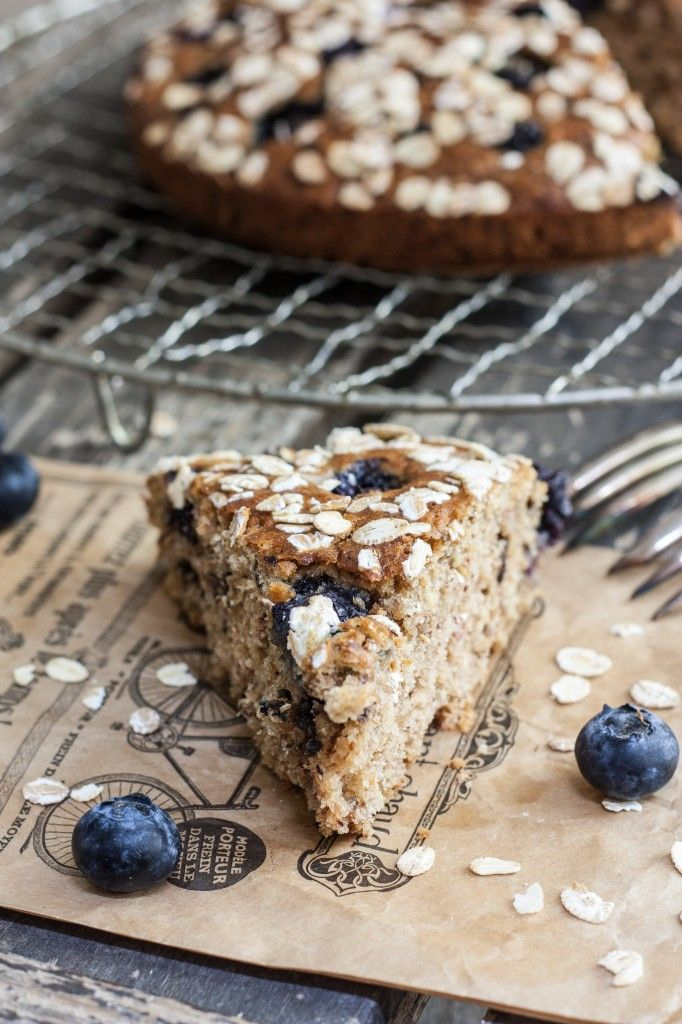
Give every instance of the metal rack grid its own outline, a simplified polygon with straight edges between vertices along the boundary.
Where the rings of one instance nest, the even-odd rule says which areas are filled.
[[[124,448],[141,442],[147,425],[134,438],[118,418],[116,390],[129,380],[146,386],[148,422],[156,389],[171,387],[259,400],[387,411],[515,411],[682,397],[682,266],[677,256],[561,273],[475,280],[408,277],[255,253],[199,234],[169,212],[163,200],[139,181],[128,146],[120,91],[141,37],[176,16],[173,0],[51,0],[0,29],[0,349],[74,368],[93,377],[110,434]]]

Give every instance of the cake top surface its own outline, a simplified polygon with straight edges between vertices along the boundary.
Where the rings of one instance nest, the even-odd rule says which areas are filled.
[[[244,546],[255,552],[273,580],[282,582],[282,591],[273,593],[273,601],[287,600],[288,583],[306,570],[326,571],[370,585],[389,580],[411,581],[419,576],[438,545],[458,539],[472,515],[484,514],[486,500],[496,487],[513,486],[515,479],[535,480],[536,473],[528,459],[519,455],[501,456],[485,446],[448,437],[421,438],[412,428],[390,424],[369,424],[361,430],[353,427],[332,430],[325,447],[296,450],[282,447],[278,453],[247,456],[231,451],[162,460],[150,481],[152,500],[162,493],[166,519],[156,523],[198,532],[202,540],[222,551]]]
[[[598,31],[585,25],[564,0],[492,0],[485,2],[394,0],[201,0],[190,7],[183,21],[149,43],[126,93],[137,112],[142,139],[167,161],[182,161],[230,186],[279,188],[283,198],[305,195],[324,207],[336,203],[358,212],[385,207],[437,217],[502,214],[536,208],[598,211],[674,193],[676,185],[657,168],[658,147],[651,120]]]

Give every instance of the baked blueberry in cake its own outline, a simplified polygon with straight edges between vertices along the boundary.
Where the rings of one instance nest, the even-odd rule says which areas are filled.
[[[681,237],[675,185],[658,167],[659,147],[651,119],[599,31],[562,0],[485,0],[345,0],[210,0],[195,2],[182,22],[149,42],[127,90],[135,145],[143,171],[186,214],[212,231],[257,248],[344,261],[400,271],[489,272],[502,268],[544,267],[670,249]]]
[[[528,459],[519,455],[501,456],[484,446],[448,437],[421,437],[410,428],[385,424],[334,430],[323,447],[248,456],[232,451],[166,460],[148,480],[149,515],[159,531],[160,558],[167,572],[168,588],[188,620],[206,629],[215,679],[242,708],[266,765],[302,789],[323,833],[369,831],[373,815],[398,791],[433,719],[464,726],[492,664],[534,596],[527,565],[536,557],[547,488]]]

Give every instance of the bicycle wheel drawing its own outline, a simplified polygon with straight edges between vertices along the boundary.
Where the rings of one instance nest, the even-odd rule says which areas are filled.
[[[195,813],[182,795],[165,783],[150,777],[131,773],[127,774],[110,774],[89,778],[78,785],[92,782],[102,786],[102,792],[96,799],[86,804],[69,798],[62,803],[46,807],[39,815],[33,833],[33,843],[36,853],[47,865],[64,874],[79,875],[74,863],[71,848],[72,835],[76,824],[85,812],[97,803],[117,797],[139,792],[143,793],[166,811],[177,823],[193,818]]]
[[[134,673],[131,683],[131,691],[133,698],[138,704],[152,707],[167,719],[171,719],[174,723],[200,729],[225,728],[242,723],[242,719],[234,707],[205,680],[208,666],[208,652],[201,648],[178,648],[159,651],[143,661]],[[163,666],[172,662],[185,662],[199,682],[194,686],[177,689],[170,688],[159,682],[156,672]]]

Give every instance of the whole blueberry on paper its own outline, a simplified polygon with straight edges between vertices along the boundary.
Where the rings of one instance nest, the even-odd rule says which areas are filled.
[[[675,734],[659,716],[650,711],[628,704],[615,708],[604,704],[603,710],[585,724],[578,735],[575,745],[575,757],[583,777],[594,787],[609,797],[620,800],[633,800],[652,794],[669,782],[676,770],[679,758],[679,747]]]
[[[28,512],[36,500],[39,489],[39,475],[31,462],[24,454],[9,452],[0,452],[0,530],[10,526]]]
[[[178,829],[168,814],[141,792],[101,802],[86,812],[76,825],[72,839],[73,856],[79,870],[98,887],[115,892],[131,892],[150,888],[167,878],[174,868],[178,858],[181,844]]]

